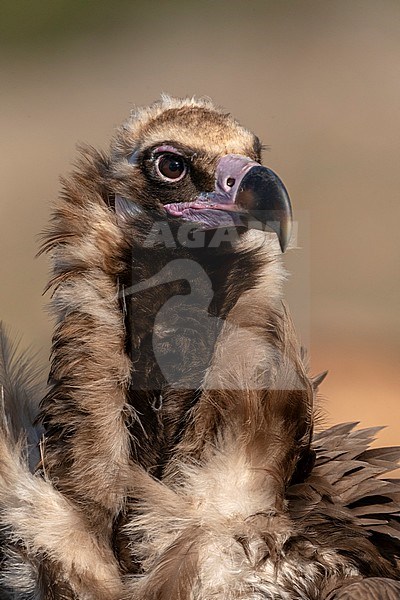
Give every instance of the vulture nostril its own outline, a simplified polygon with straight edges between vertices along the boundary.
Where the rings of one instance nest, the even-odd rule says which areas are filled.
[[[229,177],[226,181],[226,185],[229,187],[233,187],[235,183],[235,178]]]

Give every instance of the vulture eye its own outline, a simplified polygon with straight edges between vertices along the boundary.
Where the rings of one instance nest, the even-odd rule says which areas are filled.
[[[164,180],[171,181],[179,181],[185,176],[187,171],[187,167],[184,160],[180,155],[172,153],[163,153],[158,155],[156,159],[155,164],[157,172]]]

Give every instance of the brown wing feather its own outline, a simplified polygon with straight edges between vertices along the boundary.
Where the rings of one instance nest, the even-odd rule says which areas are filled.
[[[133,585],[133,590],[136,598],[144,598],[147,600],[189,600],[192,596],[192,591],[198,578],[199,529],[195,527],[191,527],[182,533],[170,546],[162,555],[148,575],[137,581],[137,586]]]
[[[357,582],[333,592],[326,600],[399,600],[400,596],[400,583],[386,578],[371,578],[358,582]]]
[[[376,427],[362,430],[355,430],[356,423],[348,423],[336,426],[314,435],[314,446],[316,453],[316,462],[310,477],[303,483],[290,488],[288,494],[291,515],[295,522],[314,528],[325,536],[327,543],[345,555],[367,575],[385,574],[396,578],[400,576],[400,480],[380,478],[397,468],[397,462],[400,456],[400,448],[367,448],[380,428]],[[350,547],[355,536],[362,544],[364,549]],[[367,557],[370,552],[369,565]]]

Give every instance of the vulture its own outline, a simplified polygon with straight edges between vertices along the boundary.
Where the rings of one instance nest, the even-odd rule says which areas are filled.
[[[389,600],[400,599],[400,482],[386,475],[396,468],[400,448],[370,448],[379,428],[359,429],[354,422],[323,429],[317,418],[317,390],[325,374],[311,378],[281,291],[285,273],[281,258],[291,239],[292,208],[287,191],[279,176],[261,162],[262,145],[257,137],[207,99],[162,97],[149,107],[138,109],[117,131],[107,154],[84,146],[74,172],[65,180],[42,245],[52,260],[52,309],[55,320],[50,373],[44,390],[33,357],[19,352],[2,328],[0,342],[0,598],[7,600]]]

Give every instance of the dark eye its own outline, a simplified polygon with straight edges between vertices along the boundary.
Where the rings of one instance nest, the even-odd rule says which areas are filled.
[[[187,171],[186,163],[182,157],[176,154],[170,153],[165,153],[159,155],[156,159],[155,163],[158,174],[164,179],[170,181],[178,181],[184,177]]]

